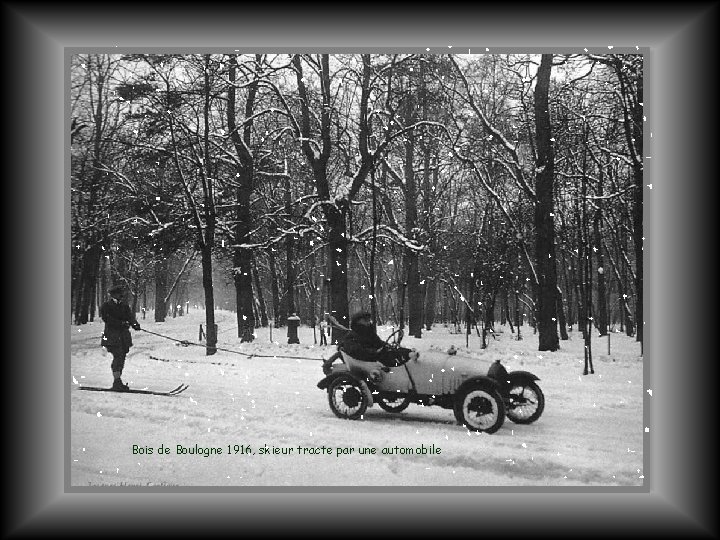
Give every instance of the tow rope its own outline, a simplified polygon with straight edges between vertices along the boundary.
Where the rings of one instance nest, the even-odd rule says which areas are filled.
[[[154,332],[141,328],[140,331],[141,331],[179,343],[184,346],[195,346],[202,347],[206,349],[210,349],[242,355],[251,358],[287,358],[292,359],[324,361],[324,358],[285,355],[281,354],[267,355],[250,353],[219,347],[211,347],[205,344],[192,342],[187,340],[182,340]],[[161,360],[163,359],[150,356],[154,359]]]

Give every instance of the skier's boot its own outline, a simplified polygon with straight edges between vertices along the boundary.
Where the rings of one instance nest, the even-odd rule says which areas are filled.
[[[115,379],[112,386],[112,390],[117,391],[123,392],[129,390],[129,386],[125,383],[123,383],[121,379],[117,378],[118,379]]]

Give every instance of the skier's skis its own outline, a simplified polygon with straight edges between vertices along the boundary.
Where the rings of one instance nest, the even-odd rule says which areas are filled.
[[[85,386],[79,386],[79,390],[125,393],[146,394],[151,395],[174,396],[179,394],[186,390],[189,385],[184,383],[171,390],[167,391],[158,391],[139,389],[115,390],[112,388]]]

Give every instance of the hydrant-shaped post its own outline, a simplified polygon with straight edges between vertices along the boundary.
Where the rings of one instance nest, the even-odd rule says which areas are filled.
[[[300,322],[300,318],[294,313],[289,317],[287,319],[287,325],[288,329],[287,332],[288,340],[288,344],[299,344],[300,342],[298,336],[298,329]]]

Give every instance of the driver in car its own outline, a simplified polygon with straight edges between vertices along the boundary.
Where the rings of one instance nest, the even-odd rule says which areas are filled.
[[[351,319],[350,330],[342,339],[338,346],[348,355],[360,361],[373,362],[379,362],[388,367],[395,367],[401,365],[408,360],[411,349],[400,347],[391,347],[376,334],[373,324],[371,314],[365,311],[354,314]]]

